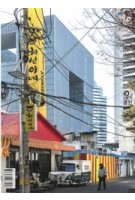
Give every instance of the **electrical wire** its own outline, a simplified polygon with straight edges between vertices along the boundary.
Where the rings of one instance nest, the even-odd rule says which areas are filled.
[[[56,67],[56,65],[55,64],[51,62],[53,65],[53,67],[51,69],[54,67]],[[46,56],[43,52],[39,49],[44,55],[45,56]],[[120,124],[119,125],[121,124],[118,122],[116,122]],[[122,123],[121,126],[123,126]],[[68,80],[67,77],[66,79]],[[112,119],[110,116],[109,117]],[[123,107],[122,105],[121,107]],[[37,46],[37,48],[38,48],[38,47]],[[49,58],[48,57],[48,59],[49,59]],[[64,65],[63,64],[63,66],[64,66]],[[67,69],[67,68],[66,67],[66,69]],[[49,68],[49,70],[50,70],[50,69]],[[59,71],[60,71],[60,70],[59,69]],[[46,73],[47,73],[47,72],[46,71]],[[113,106],[112,105],[112,107],[113,107]]]
[[[52,62],[53,66],[55,65],[53,64]],[[122,124],[121,126],[123,126]],[[45,54],[44,53],[44,55],[45,55]],[[51,69],[52,69],[52,68],[51,67]],[[49,68],[49,70],[50,70],[50,69]],[[60,71],[60,70],[59,69],[59,71]],[[111,117],[111,119],[112,119],[112,118]],[[120,126],[120,123],[119,124]]]
[[[5,104],[1,105],[1,107],[3,107],[7,105],[11,104],[21,99],[19,99],[18,97],[18,99],[11,101]],[[7,111],[6,112],[7,114]]]
[[[46,101],[46,104],[50,105],[58,110],[71,117],[77,120],[82,122],[83,123],[96,129],[98,127],[96,127],[91,124],[86,122],[81,119],[70,114],[58,107],[54,105],[53,104]],[[135,136],[127,136],[120,134],[113,133],[109,131],[107,131],[107,133],[120,136],[123,137],[125,137],[134,138]],[[102,129],[101,130],[101,131],[106,132],[106,130]]]
[[[117,123],[121,126],[125,126],[121,124],[115,120],[116,122]],[[114,120],[113,118],[112,118],[108,115],[110,118]],[[54,63],[53,66],[55,66]],[[121,106],[122,108],[124,107],[122,106]],[[51,69],[52,69],[52,68],[51,67]],[[66,69],[67,69],[67,68],[66,67]]]

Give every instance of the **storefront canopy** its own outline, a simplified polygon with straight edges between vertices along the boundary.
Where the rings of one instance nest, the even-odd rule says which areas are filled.
[[[72,151],[75,149],[73,146],[69,146],[62,143],[64,141],[66,141],[66,139],[52,124],[39,113],[37,115],[37,131],[33,131],[28,133],[29,135],[29,147],[38,148],[55,150]],[[9,114],[2,113],[1,121],[2,123],[2,154],[5,155],[5,153],[8,157],[8,152],[7,150],[11,144],[12,145],[19,146],[20,144],[20,115],[19,113],[15,113]]]

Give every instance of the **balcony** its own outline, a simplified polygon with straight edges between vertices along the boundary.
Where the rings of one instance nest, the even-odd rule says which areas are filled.
[[[123,47],[131,46],[135,46],[135,42],[126,42],[128,43],[124,43]]]
[[[135,78],[135,71],[134,73],[129,73],[122,76],[124,77],[129,77],[134,76]]]
[[[123,40],[134,39],[135,38],[135,34],[131,33],[127,34],[123,35],[123,36],[122,40],[125,41]]]
[[[125,63],[126,62],[130,62],[135,61],[135,57],[131,57],[127,58],[123,58],[123,62]]]
[[[134,65],[124,66],[123,65],[123,70],[130,69],[134,69],[135,67],[135,63]]]
[[[128,51],[123,52],[123,56],[124,55],[134,54],[135,52],[135,50],[133,49]]]
[[[135,78],[132,77],[132,78],[129,77],[128,79],[127,77],[124,77],[125,79],[123,79],[123,85],[127,85],[129,80],[135,81]],[[126,79],[126,80],[125,80]]]

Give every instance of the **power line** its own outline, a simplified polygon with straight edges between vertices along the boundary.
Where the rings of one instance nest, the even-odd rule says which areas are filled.
[[[0,12],[2,12],[6,14],[13,15],[12,13],[5,11],[4,11],[0,9]]]
[[[115,121],[116,121],[116,124],[117,122],[120,126],[124,126],[118,122],[108,115],[107,116]],[[59,58],[59,56],[55,50],[53,45],[51,44],[53,47],[53,48],[57,55]],[[62,66],[68,70],[68,68],[63,64]],[[89,85],[93,90],[94,88],[93,87]],[[84,95],[84,94],[82,95],[86,98]],[[114,122],[113,124],[115,124]],[[51,69],[52,69],[52,68],[51,67]],[[89,101],[90,101],[90,100],[89,99]]]
[[[18,97],[18,99],[11,101],[5,104],[1,105],[1,107],[3,107],[7,105],[11,104],[21,99],[19,99]],[[8,112],[7,110],[6,112]]]
[[[66,100],[70,101],[74,103],[91,106],[102,107],[111,107],[124,108],[124,106],[116,105],[112,105],[98,104],[90,102],[78,101],[71,98],[69,98],[62,96],[51,95],[47,94],[34,90],[34,88],[31,88],[31,90],[35,91],[35,92],[44,96],[54,98]],[[10,84],[12,85],[12,83],[4,82]],[[14,86],[14,83],[13,84]]]
[[[52,60],[51,62],[49,58],[48,57],[49,60],[53,65],[53,68],[55,65],[55,67],[57,66],[53,63],[52,62]],[[43,56],[47,56],[40,50],[42,49],[38,49],[45,55]],[[65,69],[66,68],[68,70],[66,66],[65,68],[65,65],[63,65]],[[57,68],[60,72],[61,74],[61,71]],[[64,77],[67,79],[65,76]],[[110,106],[113,107],[115,106]],[[37,48],[39,48],[38,46]],[[36,44],[36,46],[37,46],[37,45]],[[52,68],[51,67],[51,69],[52,69]],[[50,70],[50,69],[49,68],[49,70]],[[46,73],[47,73],[47,72],[46,71]],[[62,73],[62,75],[63,75],[63,74]],[[93,88],[93,87],[92,86],[92,88]],[[95,106],[96,106],[96,105],[95,104]],[[99,106],[100,106],[100,105],[99,104]],[[103,106],[103,105],[102,104],[102,106]]]
[[[85,124],[94,128],[96,129],[98,128],[89,123],[84,121],[85,120],[79,119],[81,118],[76,117],[73,115],[72,115],[58,107],[46,101],[47,104],[54,107],[55,108],[67,115],[75,119],[80,121]],[[135,136],[127,136],[120,134],[113,133],[109,131],[107,131],[103,129],[100,128],[100,131],[106,132],[111,134],[120,136],[125,137],[133,137],[134,139]],[[9,103],[15,103],[13,102],[20,100],[18,99],[15,100]],[[53,96],[51,95],[45,95],[48,96]],[[5,103],[4,107],[6,105]]]
[[[124,108],[124,106],[111,105],[97,104],[93,103],[85,102],[74,100],[70,98],[59,96],[52,95],[41,93],[43,92],[38,92],[37,90],[37,94],[38,93],[45,96],[50,97],[54,97],[55,98],[68,100],[75,103],[86,105],[88,105],[100,107],[111,107]]]
[[[92,127],[96,129],[98,128],[96,127],[91,124],[86,122],[81,119],[70,114],[58,107],[46,101],[47,104],[52,106],[58,110],[71,117],[82,122],[83,123]],[[123,137],[125,137],[134,138],[135,136],[127,136],[120,134],[113,133],[109,131],[108,130],[107,133],[120,136]],[[102,129],[99,130],[105,132],[106,132],[106,130]]]
[[[96,104],[95,104],[96,106],[98,105]],[[79,103],[81,102],[76,102]],[[99,106],[101,106],[100,104]],[[59,61],[58,60],[58,62],[59,62]],[[57,63],[56,62],[56,64],[57,64]],[[102,104],[102,106],[103,106],[103,105]]]

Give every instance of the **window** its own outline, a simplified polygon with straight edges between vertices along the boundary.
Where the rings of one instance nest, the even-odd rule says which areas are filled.
[[[84,96],[84,89],[83,91],[84,82],[78,77],[71,72],[69,72],[69,98],[73,100],[74,101],[78,101],[83,102]],[[83,108],[83,105],[76,102],[73,102],[78,105],[78,106]]]
[[[72,164],[64,163],[62,164],[61,164],[58,170],[59,171],[63,171],[74,172],[75,170],[75,164]]]

